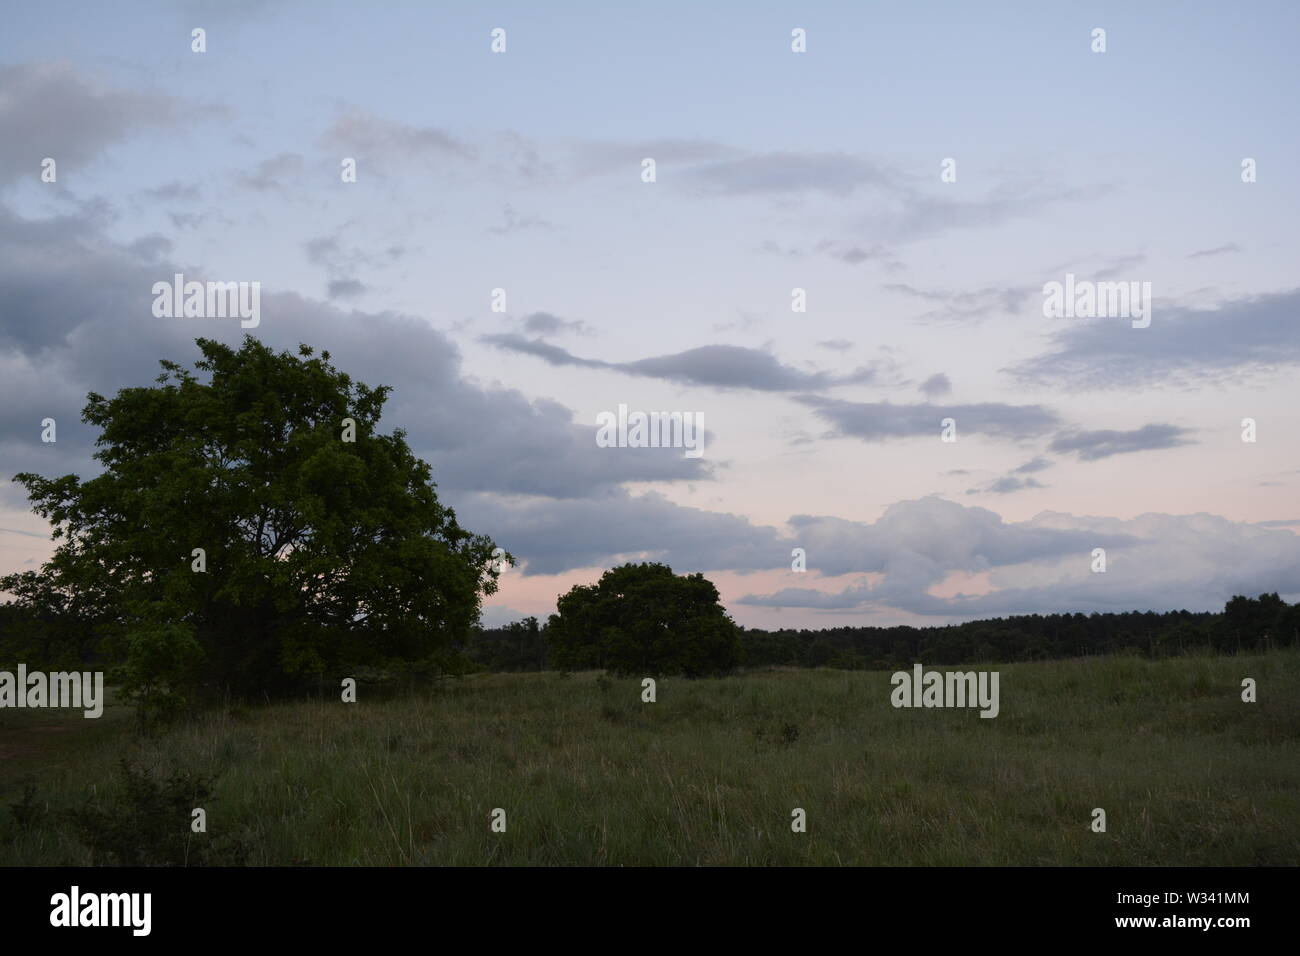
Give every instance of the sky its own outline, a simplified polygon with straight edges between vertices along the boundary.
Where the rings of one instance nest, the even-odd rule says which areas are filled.
[[[486,625],[553,612],[557,595],[626,560],[654,560],[711,578],[736,621],[752,628],[933,624],[1020,613],[1219,608],[1234,593],[1300,595],[1300,286],[1295,211],[1300,208],[1299,7],[1291,3],[671,3],[57,3],[12,5],[0,41],[0,573],[38,567],[53,549],[13,474],[94,474],[94,432],[79,421],[87,394],[149,383],[160,359],[193,362],[196,337],[329,349],[337,366],[369,384],[394,386],[383,423],[404,429],[464,527],[490,535],[518,559],[484,609]],[[152,286],[179,273],[198,281],[260,283],[261,320],[154,316]],[[704,453],[598,443],[598,421],[620,407],[692,415],[705,429]],[[1108,307],[1054,315],[1045,288],[1070,283],[1137,283],[1147,319]],[[41,441],[45,418],[57,421],[57,441]]]

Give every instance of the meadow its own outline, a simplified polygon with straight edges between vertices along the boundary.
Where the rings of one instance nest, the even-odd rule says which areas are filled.
[[[1001,712],[984,720],[973,710],[892,708],[888,672],[774,669],[714,680],[661,679],[655,703],[642,703],[640,681],[587,673],[480,674],[397,691],[362,684],[357,704],[328,699],[215,708],[155,735],[139,735],[130,710],[112,700],[99,721],[54,711],[0,711],[0,866],[114,863],[111,852],[88,845],[68,815],[87,808],[132,830],[140,821],[116,770],[122,757],[160,781],[177,771],[208,777],[207,834],[190,834],[187,816],[167,819],[167,831],[185,830],[186,862],[200,862],[205,841],[222,849],[206,861],[264,865],[1300,865],[1300,651],[1282,650],[1243,656],[1107,657],[1001,665]],[[1241,702],[1241,679],[1258,681],[1258,703]],[[791,832],[793,809],[806,811],[807,832]],[[1094,807],[1106,810],[1106,833],[1091,830]],[[495,808],[505,810],[505,833],[490,829]]]

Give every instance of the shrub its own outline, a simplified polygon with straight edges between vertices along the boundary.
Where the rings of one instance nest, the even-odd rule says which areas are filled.
[[[242,865],[247,855],[247,847],[237,839],[227,838],[215,840],[206,833],[194,833],[191,828],[193,808],[206,807],[211,794],[211,781],[197,774],[177,770],[161,781],[123,757],[119,764],[120,790],[68,813],[77,837],[96,855],[112,865],[131,866]]]

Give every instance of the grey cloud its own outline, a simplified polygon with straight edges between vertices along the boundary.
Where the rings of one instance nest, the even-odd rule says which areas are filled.
[[[0,452],[7,474],[30,469],[46,475],[92,471],[93,434],[79,420],[89,390],[111,395],[119,388],[153,381],[163,357],[188,363],[198,356],[193,340],[201,335],[237,346],[245,334],[236,320],[158,319],[152,315],[152,284],[182,270],[188,278],[256,281],[258,276],[209,276],[137,254],[109,240],[89,218],[22,219],[0,205]],[[513,389],[479,387],[464,378],[455,344],[423,321],[391,313],[346,312],[297,295],[263,289],[258,337],[273,347],[294,350],[301,341],[331,351],[337,364],[360,381],[395,386],[384,416],[387,427],[406,427],[413,450],[431,463],[439,487],[580,498],[627,481],[701,480],[711,477],[711,466],[702,459],[686,459],[675,449],[607,449],[595,445],[596,424],[575,423],[569,410],[551,400],[531,400]],[[60,439],[54,445],[39,442],[39,423],[44,416],[57,418]]]
[[[338,237],[327,235],[310,239],[303,244],[308,261],[324,269],[330,278],[328,289],[329,298],[355,296],[370,288],[355,278],[356,274],[363,270],[376,271],[390,266],[402,257],[404,251],[399,247],[389,247],[383,255],[373,254],[357,247],[344,245]]]
[[[1183,515],[1145,514],[1129,520],[1044,513],[1027,522],[1006,524],[990,512],[925,499],[893,506],[893,527],[882,536],[891,546],[884,561],[858,560],[850,571],[884,572],[877,584],[859,582],[832,593],[803,588],[741,598],[743,604],[831,609],[890,608],[956,620],[1008,614],[1163,609],[1217,610],[1233,594],[1275,591],[1286,596],[1300,593],[1300,535],[1205,514]],[[954,571],[987,571],[991,592],[942,598],[931,595],[928,590]],[[1091,574],[1091,548],[1107,547],[1110,574]],[[811,570],[830,542],[813,540],[807,547]]]
[[[167,201],[196,201],[202,198],[202,189],[196,184],[185,184],[178,181],[173,181],[151,189],[145,190],[145,195],[152,199]]]
[[[177,126],[182,115],[178,101],[170,96],[110,89],[84,76],[65,63],[36,62],[0,67],[0,181],[1,185],[23,178],[39,181],[41,160],[47,156],[56,160],[61,184],[67,174],[86,166],[108,147],[145,128]]]
[[[1049,351],[1006,369],[1018,382],[1077,390],[1139,387],[1164,383],[1184,385],[1200,382],[1225,382],[1300,364],[1300,288],[1284,292],[1228,301],[1214,309],[1202,310],[1156,305],[1150,327],[1135,330],[1127,320],[1108,319],[1079,322],[1052,336]]]
[[[1036,182],[1017,183],[1005,182],[982,199],[963,201],[910,190],[900,193],[893,201],[861,221],[860,229],[874,235],[886,235],[898,241],[914,240],[956,229],[992,227],[1008,221],[1028,217],[1050,206],[1062,203],[1092,200],[1111,192],[1111,187],[1105,185],[1077,188],[1044,185]]]
[[[995,479],[985,486],[968,489],[967,495],[986,494],[1008,494],[1024,490],[1048,488],[1034,477],[1024,478],[1018,476],[1036,473],[1051,467],[1053,463],[1044,457],[1037,456],[1012,469],[1008,474]]]
[[[322,145],[352,150],[360,169],[362,164],[386,166],[398,159],[415,159],[427,161],[447,160],[468,161],[477,159],[477,149],[441,128],[415,126],[389,120],[363,109],[350,109],[339,115],[321,137]]]
[[[295,180],[300,179],[304,166],[304,161],[301,155],[290,152],[283,152],[261,162],[253,172],[238,174],[237,181],[242,187],[258,192],[271,192],[283,190]]]
[[[1236,242],[1205,250],[1201,250],[1190,253],[1186,258],[1197,258],[1208,257],[1225,254],[1241,252],[1242,248]]]
[[[1050,445],[1051,450],[1060,453],[1074,453],[1082,461],[1092,461],[1120,454],[1171,448],[1194,443],[1187,437],[1192,431],[1181,427],[1165,424],[1149,424],[1137,429],[1128,431],[1108,430],[1080,431],[1068,432],[1055,438]]]
[[[987,493],[998,494],[1006,494],[1028,489],[1038,489],[1048,487],[1033,478],[1018,478],[1012,475],[1007,475],[999,478],[984,487],[972,488],[967,491],[968,495]]]
[[[834,351],[843,352],[850,350],[854,345],[851,341],[845,339],[822,340],[815,343],[818,347]]]
[[[571,332],[579,335],[588,334],[590,330],[586,323],[580,320],[564,320],[550,313],[544,312],[536,312],[524,317],[521,321],[521,325],[525,332],[541,337]]]
[[[330,299],[341,298],[352,298],[360,295],[367,291],[367,287],[357,279],[338,279],[329,281],[327,288],[327,294]]]
[[[457,516],[475,530],[492,536],[502,547],[523,561],[522,574],[557,574],[581,568],[608,567],[626,560],[653,560],[666,562],[679,573],[719,569],[764,570],[789,561],[790,547],[774,528],[754,525],[741,516],[681,506],[653,493],[633,497],[622,489],[611,489],[587,500],[556,501],[533,498],[504,499],[495,495],[466,496],[457,502]]]
[[[854,221],[855,232],[878,241],[882,236],[895,240],[911,240],[953,229],[986,227],[1033,214],[1052,204],[1093,199],[1110,191],[1108,186],[1070,188],[1045,182],[1040,177],[999,173],[1000,179],[983,197],[969,200],[953,199],[933,177],[892,165],[879,158],[842,152],[744,151],[713,142],[694,140],[660,140],[637,143],[586,145],[580,160],[584,172],[623,170],[647,156],[671,168],[657,180],[665,184],[680,183],[695,193],[737,197],[781,197],[817,195],[837,201],[866,192],[868,211]],[[868,248],[850,243],[822,243],[822,249],[852,264],[879,257],[894,269],[899,265],[878,245]],[[768,241],[762,251],[782,252],[779,246]]]
[[[1040,405],[1014,405],[991,403],[954,405],[871,403],[861,403],[804,395],[795,399],[813,408],[816,415],[834,425],[840,434],[870,441],[919,436],[939,437],[941,430],[941,420],[948,417],[955,420],[958,434],[987,434],[997,437],[1017,439],[1039,436],[1059,426],[1059,417],[1053,410]]]
[[[1050,467],[1054,464],[1050,460],[1040,456],[1037,456],[1011,470],[1013,474],[1018,474],[1037,473]]]
[[[749,606],[784,608],[803,608],[819,610],[851,610],[862,609],[871,601],[872,590],[868,584],[841,589],[836,592],[819,591],[811,588],[785,588],[771,594],[764,595],[748,594],[739,599],[737,603]]]
[[[951,393],[952,389],[950,378],[942,373],[936,373],[928,378],[919,386],[919,390],[929,399]]]
[[[580,173],[589,175],[594,173],[613,172],[630,168],[638,170],[643,159],[653,158],[657,166],[708,162],[738,155],[740,150],[713,141],[678,138],[662,138],[632,142],[597,141],[581,144],[577,151],[576,165]]]
[[[836,376],[826,372],[803,372],[783,364],[770,354],[756,349],[726,345],[708,345],[673,354],[620,363],[580,358],[557,346],[511,334],[482,335],[481,341],[501,349],[535,356],[557,366],[566,365],[610,370],[687,384],[725,388],[744,388],[767,391],[786,391],[827,388],[838,385],[873,381],[877,373],[872,368],[861,368],[845,376]]]
[[[981,320],[996,314],[1019,314],[1032,296],[1041,294],[1041,289],[1030,287],[989,287],[963,292],[955,292],[943,290],[926,290],[904,283],[889,283],[882,286],[885,290],[933,303],[937,307],[918,316],[921,320]]]

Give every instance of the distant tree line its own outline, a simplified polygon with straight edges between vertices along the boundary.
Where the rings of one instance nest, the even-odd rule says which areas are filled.
[[[783,629],[774,631],[738,627],[742,667],[780,666],[855,669],[890,669],[918,662],[941,664],[1029,661],[1124,653],[1158,657],[1208,650],[1227,654],[1300,645],[1300,604],[1289,605],[1273,592],[1256,597],[1234,596],[1220,613],[1187,611],[1028,615],[980,620],[950,626],[842,627],[823,629]],[[501,627],[478,630],[471,639],[466,653],[475,666],[489,671],[536,671],[563,668],[552,659],[549,624],[532,617]]]

